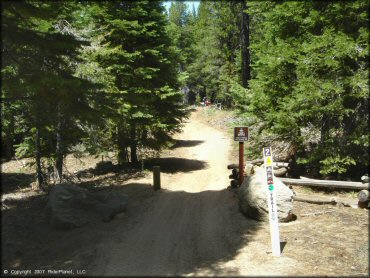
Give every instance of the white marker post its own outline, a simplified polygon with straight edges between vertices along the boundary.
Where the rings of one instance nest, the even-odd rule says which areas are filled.
[[[271,148],[268,147],[263,148],[264,163],[266,171],[266,176],[268,191],[268,197],[267,195],[268,200],[269,216],[270,229],[272,248],[272,256],[280,256],[281,251],[280,250],[280,241],[279,232],[278,217],[276,201],[276,194],[274,189],[273,174],[273,164]]]

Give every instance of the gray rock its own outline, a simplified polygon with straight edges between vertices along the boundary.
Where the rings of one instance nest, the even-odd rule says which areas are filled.
[[[262,221],[268,220],[268,206],[267,199],[268,189],[266,183],[265,171],[263,167],[256,167],[254,175],[245,178],[243,183],[238,190],[240,210],[247,216],[254,219]],[[274,177],[274,181],[277,203],[279,222],[287,222],[293,220],[294,216],[292,212],[293,206],[293,191],[279,180],[278,178]]]
[[[106,192],[90,193],[86,190],[75,185],[67,184],[61,184],[53,187],[50,192],[45,212],[48,222],[53,226],[60,229],[71,229],[83,226],[95,220],[99,220],[100,219],[106,222],[111,220],[116,214],[125,211],[127,206],[127,198],[122,194],[111,192]]]

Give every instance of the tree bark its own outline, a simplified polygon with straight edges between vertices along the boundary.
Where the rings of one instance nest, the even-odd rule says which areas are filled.
[[[118,164],[121,165],[126,164],[124,163],[128,162],[128,157],[126,141],[125,134],[123,131],[123,128],[121,124],[118,124],[117,129],[117,138],[118,152],[117,156]]]
[[[57,118],[56,139],[56,168],[58,176],[58,177],[60,184],[63,180],[63,176],[62,178],[63,172],[63,140],[62,136],[63,122],[63,114],[61,110],[61,105],[62,104],[58,103],[57,108]]]
[[[137,150],[136,130],[136,124],[132,124],[131,126],[130,135],[131,139],[130,145],[131,153],[130,151],[131,157],[131,163],[138,163]]]
[[[242,56],[242,84],[244,88],[248,88],[249,86],[249,80],[251,79],[250,66],[250,50],[249,52],[250,45],[249,36],[250,38],[249,23],[250,19],[248,14],[243,11],[247,9],[247,5],[246,1],[243,1],[242,23],[241,34]]]
[[[320,133],[320,144],[323,145],[328,137],[329,133],[329,128],[330,128],[329,124],[329,120],[328,116],[324,114],[322,117],[322,123]]]
[[[14,115],[10,115],[10,118],[9,125],[5,139],[6,142],[5,143],[6,151],[5,156],[6,160],[11,160],[14,154],[14,145],[13,147],[14,141]]]
[[[38,187],[44,190],[43,183],[43,176],[41,164],[41,146],[40,137],[41,139],[40,132],[40,127],[38,123],[36,127],[35,142],[35,151],[36,169],[37,183]]]

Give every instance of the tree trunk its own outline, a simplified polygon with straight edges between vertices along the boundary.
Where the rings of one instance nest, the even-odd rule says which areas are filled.
[[[63,115],[61,109],[60,103],[58,103],[57,110],[57,119],[56,138],[56,168],[58,176],[59,182],[61,183],[63,179],[62,177],[63,171],[63,140],[62,136],[63,120]]]
[[[5,143],[6,151],[5,156],[6,160],[11,160],[14,154],[14,145],[13,147],[14,141],[14,115],[9,116],[11,117],[10,120],[9,125],[5,139],[6,142]]]
[[[249,38],[250,37],[249,24],[250,19],[249,16],[244,10],[247,9],[247,5],[246,1],[243,1],[243,5],[242,22],[241,34],[242,56],[242,84],[244,88],[248,88],[249,86],[249,80],[251,79],[250,66],[250,53],[249,49],[250,45]]]
[[[130,141],[131,157],[131,163],[138,163],[137,150],[136,132],[136,125],[134,124],[132,124],[130,132],[131,142]]]
[[[329,120],[328,116],[324,114],[322,118],[322,122],[320,134],[320,144],[323,145],[328,137],[329,133],[329,128],[330,128],[329,124]]]
[[[40,127],[38,123],[36,127],[35,142],[35,153],[36,167],[37,183],[38,187],[44,190],[43,183],[43,177],[41,163],[41,148],[40,137],[41,139],[40,132]]]
[[[125,164],[128,160],[128,156],[126,142],[125,134],[124,134],[122,125],[120,124],[118,124],[117,129],[117,138],[118,152],[117,156],[118,164],[121,165]]]

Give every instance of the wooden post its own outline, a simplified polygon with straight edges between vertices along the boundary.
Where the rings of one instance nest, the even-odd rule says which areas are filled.
[[[160,166],[153,166],[153,188],[154,190],[158,190],[161,189],[160,172]]]
[[[244,177],[244,142],[239,142],[239,184],[241,185],[243,181]]]
[[[248,127],[234,127],[234,141],[238,141],[239,143],[239,179],[238,181],[240,186],[242,184],[244,177],[244,141],[247,141],[248,139],[249,130]]]

